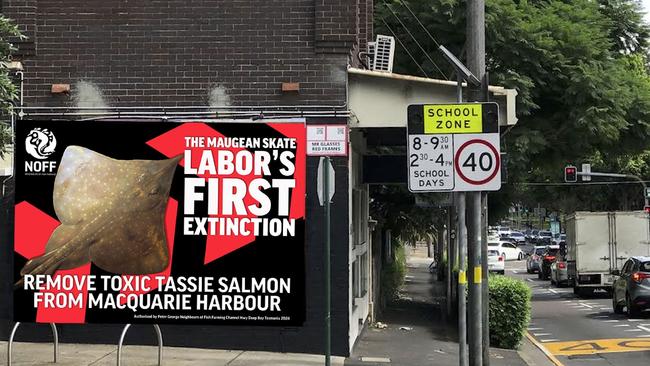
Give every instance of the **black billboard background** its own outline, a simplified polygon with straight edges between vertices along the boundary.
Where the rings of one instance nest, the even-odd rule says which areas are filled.
[[[133,310],[86,309],[86,323],[156,323],[278,325],[296,326],[302,324],[305,318],[305,218],[296,220],[296,238],[270,237],[259,237],[253,242],[204,266],[206,236],[182,236],[183,180],[187,177],[179,166],[175,172],[170,197],[178,201],[179,211],[176,217],[175,240],[171,272],[170,276],[204,276],[236,278],[290,278],[292,293],[288,295],[281,295],[282,312],[266,314],[270,316],[290,315],[290,320],[279,321],[213,320],[200,320],[182,319],[175,321],[165,320],[135,319]],[[65,148],[71,145],[82,146],[115,159],[127,160],[134,159],[160,160],[168,158],[145,143],[179,126],[179,123],[167,122],[118,121],[30,121],[17,121],[16,131],[15,168],[16,181],[15,204],[26,201],[52,217],[56,218],[52,201],[54,175],[25,175],[24,166],[26,155],[24,147],[26,136],[34,127],[48,128],[56,136],[57,148],[48,160],[60,162]],[[238,123],[216,123],[208,125],[226,137],[283,137],[278,131],[265,124],[245,125]],[[14,320],[32,322],[36,321],[36,309],[33,304],[31,291],[16,289],[14,293]],[[14,279],[20,279],[19,271],[28,260],[14,252]],[[207,202],[197,203],[195,216],[207,216]],[[90,274],[98,276],[110,274],[91,264]],[[160,310],[138,310],[138,315],[161,314]],[[222,315],[263,315],[232,311],[218,313]],[[168,315],[188,315],[189,311],[163,311]]]

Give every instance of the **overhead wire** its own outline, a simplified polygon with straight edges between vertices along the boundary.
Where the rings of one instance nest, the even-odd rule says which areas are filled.
[[[384,19],[385,18],[381,18],[381,20],[386,27],[399,43],[406,52],[411,59],[426,78],[430,78],[426,72],[417,61],[408,49]]]
[[[440,44],[433,36],[423,24],[418,17],[411,9],[403,0],[399,0],[399,1],[409,12],[423,29],[426,33],[436,45],[438,47],[440,47]]]
[[[401,19],[386,1],[382,0],[384,4],[396,19],[419,48],[425,56],[432,64],[443,77],[447,80],[450,80],[447,76],[433,60],[428,53],[421,45],[406,26]]]

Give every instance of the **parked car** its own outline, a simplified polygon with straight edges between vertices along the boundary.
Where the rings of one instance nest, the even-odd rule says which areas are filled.
[[[526,262],[527,272],[530,274],[535,273],[540,271],[541,267],[541,262],[543,257],[542,257],[546,250],[546,246],[535,246],[528,256]]]
[[[499,242],[493,241],[495,242],[488,242],[488,250],[495,250],[499,251],[504,258],[504,260],[520,260],[524,258],[523,251],[514,244],[506,241],[497,241]]]
[[[533,243],[536,238],[538,233],[539,233],[539,230],[531,230],[527,237],[528,242]]]
[[[497,231],[500,236],[504,236],[503,235],[507,236],[510,234],[511,230],[509,227],[502,226],[498,226],[500,227],[497,227]]]
[[[567,263],[563,258],[558,256],[555,261],[551,262],[550,269],[551,273],[550,274],[551,283],[557,287],[568,286],[568,278]]]
[[[553,237],[553,233],[550,231],[539,231],[538,234],[535,239],[535,243],[539,245],[549,245],[551,244],[551,240]]]
[[[511,238],[515,239],[516,243],[517,244],[521,244],[525,243],[526,239],[524,234],[518,231],[512,231],[509,236]]]
[[[495,227],[493,230],[489,230],[488,233],[488,241],[499,241],[501,236]]]
[[[551,263],[555,261],[557,256],[559,252],[559,246],[552,245],[554,246],[547,246],[542,258],[540,265],[540,270],[538,274],[539,279],[546,280],[550,279],[551,269]]]
[[[505,261],[504,257],[500,254],[498,250],[488,250],[488,271],[497,273],[501,274],[505,274]]]
[[[551,240],[552,244],[559,245],[560,242],[566,241],[566,234],[562,234],[556,233]]]
[[[612,274],[616,275],[617,277],[613,285],[613,308],[615,313],[622,314],[625,307],[629,318],[638,317],[643,310],[650,309],[650,256],[645,257],[632,257],[627,260],[621,270],[613,270]]]

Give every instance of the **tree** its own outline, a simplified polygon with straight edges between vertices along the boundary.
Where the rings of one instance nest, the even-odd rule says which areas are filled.
[[[10,19],[0,15],[0,112],[6,116],[11,110],[12,104],[17,98],[17,90],[11,79],[8,64],[11,59],[11,52],[15,50],[14,46],[10,40],[23,38],[16,25],[12,23]],[[0,124],[0,158],[4,157],[7,150],[7,145],[11,140],[11,132],[9,128],[6,124]]]
[[[614,207],[612,198],[624,191],[632,197],[637,187],[630,185],[611,187],[563,187],[532,185],[527,183],[561,183],[564,164],[572,162],[588,162],[599,156],[601,167],[628,166],[620,160],[638,161],[638,156],[644,156],[650,140],[650,86],[647,69],[648,26],[644,24],[638,2],[633,0],[576,0],[572,1],[544,0],[515,1],[511,0],[488,0],[486,4],[486,62],[492,83],[517,89],[518,124],[510,130],[502,131],[502,148],[508,152],[509,183],[492,200],[490,218],[496,218],[513,202],[538,203],[563,210],[594,207]],[[420,72],[416,63],[430,75],[440,78],[452,77],[452,71],[436,50],[436,43],[422,31],[412,15],[411,10],[437,40],[457,55],[463,56],[465,36],[465,1],[451,0],[381,0],[376,9],[376,32],[389,34],[393,31],[415,57],[415,62],[399,51],[396,61],[396,71],[416,74]],[[406,25],[442,71],[438,71],[410,38],[402,25]]]

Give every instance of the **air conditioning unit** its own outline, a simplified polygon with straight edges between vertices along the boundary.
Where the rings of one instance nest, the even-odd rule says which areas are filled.
[[[369,70],[374,70],[374,61],[375,49],[376,42],[368,42],[367,48],[366,59],[366,64]]]
[[[369,42],[368,49],[369,57],[372,58],[372,62],[369,62],[369,68],[374,71],[376,71],[392,73],[395,48],[395,40],[392,36],[377,35],[376,42]],[[370,54],[372,43],[373,52]]]

